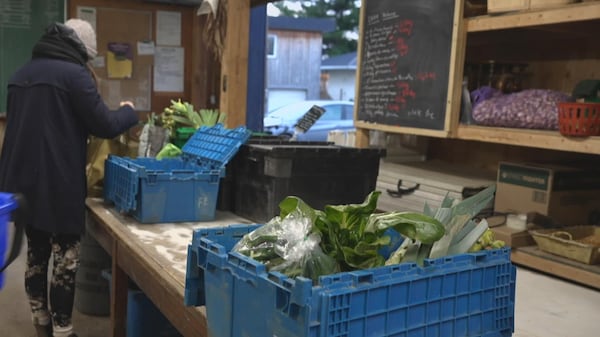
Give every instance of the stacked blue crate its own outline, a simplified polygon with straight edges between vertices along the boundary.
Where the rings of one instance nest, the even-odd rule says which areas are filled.
[[[239,225],[232,228],[209,229],[197,230],[189,250],[193,254],[188,256],[188,273],[198,267],[196,279],[204,277],[204,284],[194,283],[200,287],[192,290],[192,283],[186,283],[186,295],[195,295],[185,300],[190,305],[206,304],[209,335],[216,337],[252,336],[304,337],[425,336],[463,336],[474,337],[511,336],[514,329],[514,312],[516,271],[510,260],[510,249],[506,248],[452,256],[426,261],[423,267],[409,263],[331,275],[321,277],[319,285],[313,285],[311,280],[301,278],[291,279],[279,273],[268,272],[263,264],[230,250],[243,232],[253,230]],[[199,302],[202,292],[206,296],[204,304]]]

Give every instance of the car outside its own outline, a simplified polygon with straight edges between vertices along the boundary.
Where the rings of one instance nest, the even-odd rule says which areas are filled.
[[[354,126],[353,113],[354,105],[352,101],[317,100],[296,102],[286,105],[273,110],[264,117],[264,131],[273,135],[292,138],[299,141],[327,141],[328,133],[334,130],[351,131],[355,130]],[[299,119],[311,109],[315,104],[325,110],[323,114],[307,132],[295,134],[295,125]]]

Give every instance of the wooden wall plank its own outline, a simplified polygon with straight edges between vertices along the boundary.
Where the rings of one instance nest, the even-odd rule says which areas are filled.
[[[191,102],[196,108],[206,108],[213,109],[218,108],[219,97],[220,93],[219,86],[221,63],[202,38],[203,30],[206,25],[208,15],[202,15],[200,16],[194,15],[192,30],[192,34],[193,38],[192,43],[192,59]]]
[[[227,3],[227,30],[222,60],[220,93],[220,111],[227,113],[227,127],[235,127],[246,124],[246,114],[248,71],[249,30],[250,20],[250,3],[247,1],[241,1],[229,0]]]

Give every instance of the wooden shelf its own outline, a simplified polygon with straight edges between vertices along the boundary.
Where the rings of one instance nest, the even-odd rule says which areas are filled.
[[[488,15],[469,18],[465,19],[466,23],[467,32],[475,32],[516,28],[565,23],[600,19],[600,2],[585,2],[583,3],[573,4],[545,9],[514,12],[498,15]]]
[[[547,131],[523,129],[502,128],[468,125],[461,125],[458,126],[455,137],[459,139],[522,146],[564,151],[594,154],[600,154],[600,137],[564,137],[557,131]]]
[[[531,268],[595,288],[600,290],[600,266],[596,265],[588,265],[547,253],[540,250],[535,246],[521,247],[512,250],[511,259],[513,263]]]

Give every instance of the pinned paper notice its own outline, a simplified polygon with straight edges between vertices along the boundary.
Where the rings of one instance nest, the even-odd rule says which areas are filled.
[[[95,58],[90,61],[91,64],[93,68],[104,68],[105,66],[105,57],[103,56],[97,55]]]
[[[133,59],[131,49],[129,43],[121,43],[113,42],[108,44],[107,59],[107,70],[109,78],[132,78]]]
[[[155,48],[154,81],[154,92],[183,92],[184,88],[184,49],[180,47],[168,47],[158,46]]]
[[[77,6],[77,18],[81,19],[85,21],[89,22],[93,29],[95,30],[98,28],[96,27],[97,13],[96,8],[92,7]]]
[[[157,11],[156,16],[157,16],[156,35],[156,45],[181,46],[181,13],[172,11]]]
[[[203,15],[212,13],[214,17],[215,16],[216,16],[218,8],[219,0],[204,0],[200,6],[197,11],[197,15]]]
[[[138,41],[137,44],[137,54],[140,55],[153,55],[154,53],[155,46],[153,41]]]

